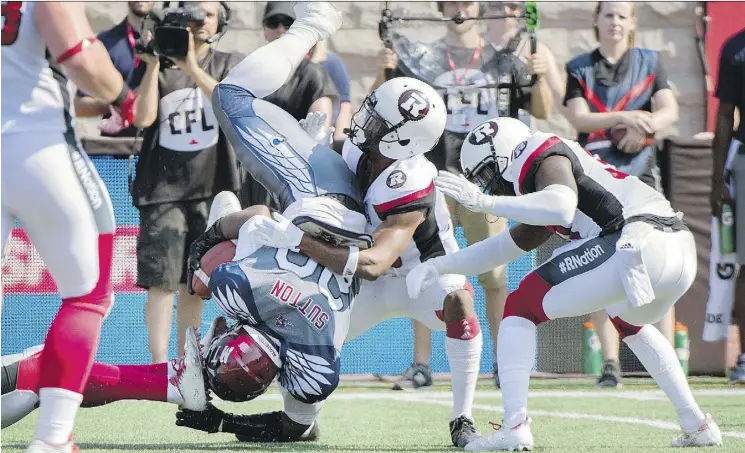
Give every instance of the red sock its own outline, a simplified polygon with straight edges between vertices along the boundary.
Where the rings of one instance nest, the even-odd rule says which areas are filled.
[[[113,234],[100,234],[98,238],[99,262],[99,280],[91,292],[84,296],[63,299],[61,307],[48,332],[41,355],[40,388],[60,388],[82,394],[97,350],[103,318],[111,302],[111,291],[110,276],[113,246]]]
[[[120,366],[95,363],[92,368],[84,394],[82,406],[87,407],[98,406],[121,400],[135,400],[166,401],[168,381],[167,370],[167,364],[156,364],[165,366],[166,373],[158,373],[150,371],[156,367],[152,365],[120,365]]]
[[[478,318],[474,316],[471,318],[466,318],[456,321],[446,322],[446,337],[462,340],[471,340],[480,333],[480,326]]]
[[[159,374],[168,375],[168,362],[163,362],[165,363],[161,363],[142,365],[117,365],[121,368],[132,368],[142,373]]]

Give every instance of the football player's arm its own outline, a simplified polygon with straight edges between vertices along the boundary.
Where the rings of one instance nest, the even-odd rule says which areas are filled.
[[[108,104],[115,104],[121,102],[131,92],[112,62],[106,49],[93,32],[85,14],[85,2],[39,2],[34,9],[34,21],[53,59],[63,66],[67,75],[80,90]]]
[[[653,89],[652,104],[652,122],[656,132],[662,131],[672,126],[679,118],[679,106],[675,96],[669,84],[667,73],[662,63],[662,59],[658,57],[657,64],[654,72],[655,78]]]
[[[517,224],[509,230],[469,246],[456,252],[435,258],[429,261],[437,270],[440,275],[450,274],[469,275],[480,275],[495,268],[509,263],[519,258],[531,250],[543,244],[551,237],[552,233],[546,227],[521,224]]]
[[[374,244],[371,248],[359,251],[356,268],[353,276],[368,280],[375,280],[391,267],[400,256],[413,236],[416,229],[425,219],[425,209],[389,215],[380,225],[373,234]],[[349,260],[351,249],[348,247],[332,245],[305,234],[302,238],[299,247],[300,252],[336,273],[342,276]]]
[[[290,442],[310,440],[315,440],[307,435],[310,427],[295,422],[282,412],[278,411],[266,413],[243,415],[237,415],[224,412],[209,403],[207,409],[203,411],[195,411],[182,409],[176,413],[176,425],[210,433],[222,432],[235,434],[241,441],[252,442]]]
[[[90,96],[77,94],[74,99],[74,104],[76,117],[98,117],[110,113],[109,105]]]

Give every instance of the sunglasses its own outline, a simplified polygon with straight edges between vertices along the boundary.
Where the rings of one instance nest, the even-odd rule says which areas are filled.
[[[294,19],[288,16],[284,15],[276,15],[267,19],[263,22],[263,26],[269,29],[277,29],[280,25],[285,28],[289,28],[294,23]]]

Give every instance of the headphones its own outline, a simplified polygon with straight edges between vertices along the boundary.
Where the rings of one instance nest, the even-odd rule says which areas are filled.
[[[218,24],[216,33],[216,37],[218,35],[224,34],[232,16],[232,12],[227,2],[223,1],[219,2],[221,8],[218,9]],[[166,0],[163,4],[163,10],[169,7],[170,2]],[[182,1],[178,1],[178,7],[184,7],[186,2]],[[212,39],[214,42],[214,36]]]
[[[481,1],[477,3],[479,3],[479,16],[484,16],[486,11],[486,7],[485,2]],[[444,14],[444,3],[446,2],[438,1],[436,2],[437,6],[437,10],[442,14]]]

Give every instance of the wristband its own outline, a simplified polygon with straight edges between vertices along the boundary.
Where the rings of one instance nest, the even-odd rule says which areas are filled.
[[[131,88],[130,88],[126,82],[123,82],[122,90],[116,98],[111,102],[115,107],[119,107],[127,101],[131,99],[134,99],[135,95]]]
[[[359,254],[359,248],[355,246],[349,246],[349,252],[348,259],[344,268],[342,276],[349,283],[354,277],[354,275],[357,269]]]
[[[95,37],[85,38],[78,43],[74,46],[70,48],[59,56],[56,60],[57,65],[63,63],[77,54],[91,47],[94,43],[99,40]]]

